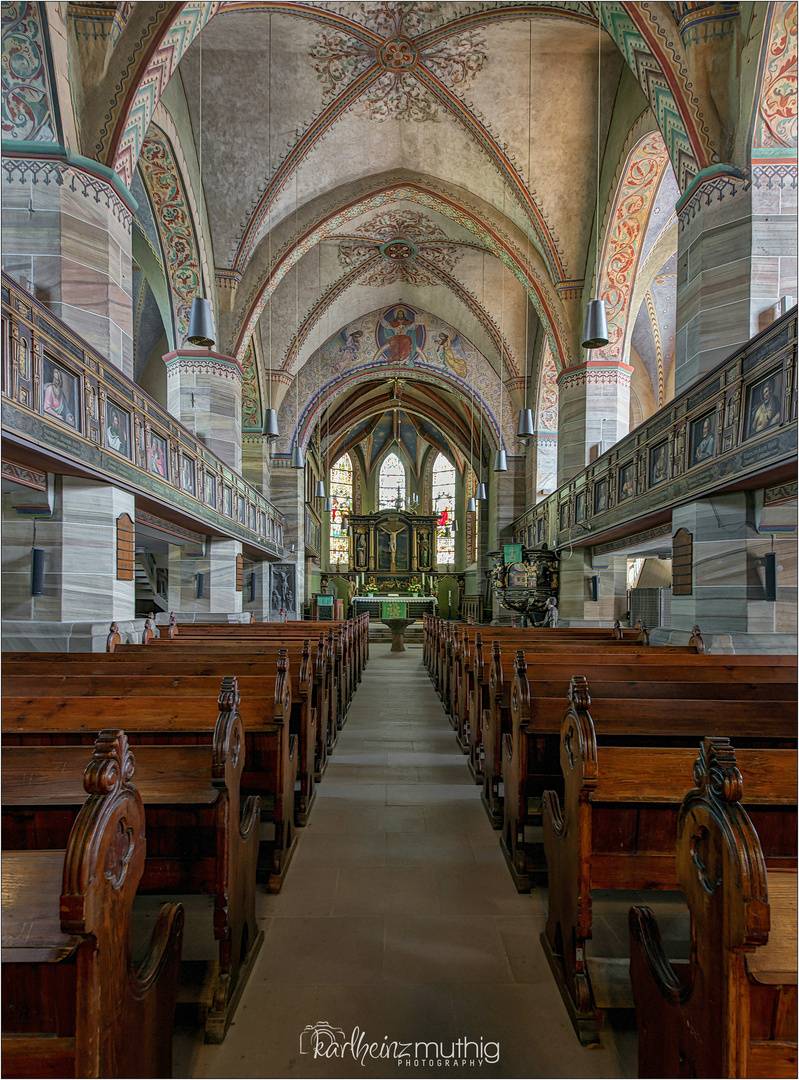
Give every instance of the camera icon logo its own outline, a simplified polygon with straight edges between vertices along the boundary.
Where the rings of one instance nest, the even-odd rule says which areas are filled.
[[[346,1037],[343,1029],[336,1028],[326,1021],[320,1021],[313,1025],[307,1025],[300,1035],[300,1054],[313,1054],[314,1057],[331,1056],[330,1052],[333,1046],[343,1047]]]

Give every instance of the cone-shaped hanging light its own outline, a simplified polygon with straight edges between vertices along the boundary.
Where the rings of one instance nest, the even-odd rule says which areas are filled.
[[[477,484],[475,495],[475,499],[482,501],[486,501],[487,499],[486,485],[482,482]]]
[[[303,469],[305,466],[304,452],[298,443],[295,443],[291,457],[291,468],[296,469]]]
[[[190,312],[189,324],[186,341],[194,346],[210,348],[215,344],[213,321],[213,314],[210,301],[203,298],[195,297],[192,301]]]
[[[333,511],[333,501],[332,497],[328,496],[325,499],[323,508],[324,512],[329,513]]]
[[[522,440],[526,440],[534,436],[534,432],[532,410],[527,408],[520,410],[517,432],[517,437]]]
[[[583,336],[582,347],[587,349],[604,348],[609,342],[605,302],[601,299],[589,301],[586,313]]]
[[[504,449],[500,449],[495,453],[494,464],[494,472],[501,472],[508,471],[506,452]]]
[[[277,415],[276,409],[268,408],[265,412],[264,418],[263,433],[269,438],[276,438],[279,434]]]
[[[477,503],[476,498],[473,496],[469,498],[467,505],[467,513],[473,513],[477,511]]]
[[[325,498],[326,496],[324,481],[320,479],[316,482],[315,491],[315,498]]]

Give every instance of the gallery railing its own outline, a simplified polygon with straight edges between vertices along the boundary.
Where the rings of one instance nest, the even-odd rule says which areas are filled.
[[[3,366],[2,371],[2,428],[10,438],[84,467],[88,472],[141,493],[207,524],[215,532],[233,537],[268,554],[282,557],[284,518],[271,502],[206,448],[202,442],[129,378],[100,355],[4,273],[2,277]]]
[[[669,509],[795,460],[797,449],[797,397],[796,374],[797,314],[796,306],[598,458],[550,496],[535,505],[513,523],[514,541],[532,547],[544,543],[560,549],[587,536],[620,530],[633,523],[655,522]]]

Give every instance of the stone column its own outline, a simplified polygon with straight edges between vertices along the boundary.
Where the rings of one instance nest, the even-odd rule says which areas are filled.
[[[209,578],[207,579],[210,611],[214,613],[242,612],[243,591],[236,590],[236,560],[242,549],[241,542],[213,537],[208,540],[209,570]]]
[[[772,307],[786,294],[794,302],[797,294],[796,215],[796,164],[753,160],[751,184],[728,165],[704,170],[677,204],[680,219],[678,250],[676,365],[675,390],[678,394],[773,321]]]
[[[783,631],[795,633],[795,610],[793,595],[796,580],[795,545],[791,557],[778,560],[783,563],[781,605],[765,600],[765,555],[771,548],[771,537],[758,532],[755,521],[755,491],[717,495],[673,510],[672,533],[684,528],[692,535],[692,591],[690,595],[672,596],[672,629],[689,631],[696,623],[704,634],[740,634],[769,635]]]
[[[289,458],[273,458],[271,476],[271,500],[285,518],[284,535],[284,561],[294,563],[296,567],[296,600],[298,617],[301,611],[307,595],[304,552],[305,504],[305,471],[290,468]]]
[[[8,155],[4,146],[2,182],[2,268],[127,376],[133,376],[131,225],[137,204],[116,173],[101,164],[59,151],[39,157]]]
[[[167,368],[167,405],[170,413],[192,432],[217,456],[238,473],[242,470],[241,419],[242,368],[236,359],[204,349],[182,349],[166,354],[163,358]]]
[[[52,518],[37,520],[36,546],[44,549],[44,589],[42,597],[30,596],[31,550],[33,539],[33,522],[12,510],[10,495],[3,495],[3,617],[7,620],[43,620],[59,623],[132,620],[135,615],[135,581],[117,580],[117,518],[126,513],[135,521],[135,499],[132,495],[108,484],[68,476],[56,477]]]
[[[252,612],[257,622],[268,621],[270,606],[270,563],[266,561],[251,564],[245,571],[242,610]],[[250,589],[249,578],[251,574],[255,576],[255,600],[249,601]]]
[[[203,559],[184,558],[184,545],[173,544],[169,546],[168,605],[169,611],[180,613],[207,613],[211,611],[210,600],[210,560],[207,553]],[[197,597],[197,573],[205,574],[204,594],[201,598]]]
[[[589,361],[579,367],[565,369],[558,378],[559,403],[558,420],[558,485],[562,485],[586,467],[598,454],[601,442],[607,449],[629,432],[629,407],[632,367],[624,363],[613,361]]]
[[[271,452],[271,440],[262,434],[255,432],[244,432],[241,439],[242,447],[241,473],[243,477],[267,498],[270,498]]]

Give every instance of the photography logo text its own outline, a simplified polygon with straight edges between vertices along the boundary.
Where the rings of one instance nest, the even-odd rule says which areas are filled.
[[[349,1034],[325,1021],[320,1021],[313,1025],[307,1025],[300,1036],[300,1053],[316,1059],[356,1059],[363,1067],[368,1059],[379,1059],[395,1061],[401,1066],[476,1067],[480,1065],[499,1063],[499,1042],[465,1038],[448,1041],[404,1041],[389,1039],[386,1035],[380,1040],[372,1040],[356,1026]]]

